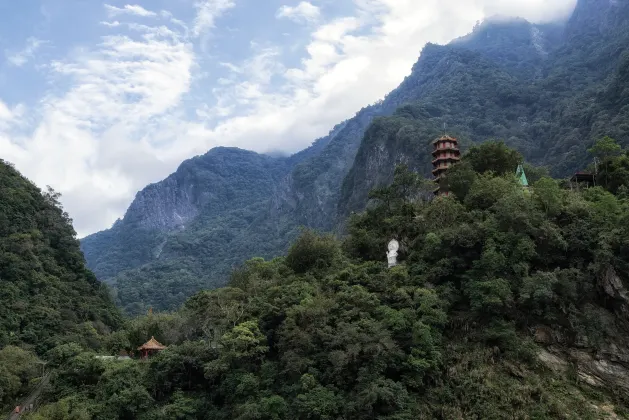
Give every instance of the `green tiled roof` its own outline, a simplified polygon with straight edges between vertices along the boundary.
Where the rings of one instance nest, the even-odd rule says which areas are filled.
[[[516,176],[521,184],[523,186],[528,187],[529,185],[528,181],[523,168],[522,165],[518,165],[517,171],[516,172]]]

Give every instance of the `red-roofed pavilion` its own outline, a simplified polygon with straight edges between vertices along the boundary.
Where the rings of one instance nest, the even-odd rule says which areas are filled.
[[[159,343],[152,335],[151,339],[141,346],[137,348],[139,349],[141,356],[144,360],[145,358],[158,352],[165,349],[167,347]]]

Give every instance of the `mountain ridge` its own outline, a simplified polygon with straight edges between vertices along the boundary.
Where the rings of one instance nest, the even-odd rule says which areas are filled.
[[[262,190],[232,183],[223,184],[227,195],[246,191],[246,200],[239,202],[244,214],[234,217],[219,206],[202,210],[184,206],[179,213],[169,206],[167,226],[176,226],[176,214],[187,222],[180,232],[163,231],[143,237],[144,229],[123,231],[119,222],[116,232],[105,231],[83,239],[82,246],[89,264],[99,277],[116,285],[120,305],[140,303],[134,311],[140,312],[153,305],[155,292],[141,285],[158,286],[157,277],[172,279],[180,269],[195,286],[189,289],[183,280],[171,283],[189,291],[197,287],[213,287],[224,282],[229,271],[245,260],[255,256],[270,258],[286,250],[302,226],[324,231],[343,232],[342,222],[349,213],[365,207],[369,190],[391,181],[395,164],[406,163],[423,174],[430,174],[430,141],[446,127],[448,131],[460,137],[464,147],[492,138],[500,138],[520,151],[530,162],[549,166],[554,175],[563,176],[588,164],[587,149],[595,137],[610,134],[624,144],[628,142],[629,129],[623,124],[614,123],[629,113],[623,101],[626,77],[622,70],[624,43],[629,39],[626,21],[621,16],[629,17],[627,2],[610,5],[602,11],[596,8],[601,3],[581,0],[570,20],[556,24],[537,25],[521,20],[485,22],[468,35],[443,46],[427,43],[409,76],[380,102],[362,109],[352,118],[338,125],[307,149],[290,157],[268,157],[278,165],[277,176],[268,178]],[[105,257],[96,255],[124,241],[125,234],[139,240]],[[617,95],[614,104],[604,105],[600,90]],[[173,302],[159,303],[155,307],[172,308],[183,300],[177,297]],[[122,258],[122,267],[112,267],[115,258]],[[592,32],[592,24],[600,30]]]

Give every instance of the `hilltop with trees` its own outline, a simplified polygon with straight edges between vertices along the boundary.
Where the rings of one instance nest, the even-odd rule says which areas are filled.
[[[392,184],[371,193],[376,204],[349,220],[349,234],[343,241],[305,230],[285,256],[268,261],[253,259],[232,274],[228,287],[202,292],[189,299],[178,312],[139,317],[102,341],[111,354],[133,349],[152,336],[169,347],[147,361],[109,362],[97,359],[82,344],[64,344],[51,351],[51,363],[57,368],[47,394],[49,403],[30,419],[398,419],[627,418],[629,414],[628,317],[629,303],[629,197],[621,191],[628,182],[621,172],[627,152],[601,157],[601,164],[617,182],[578,191],[562,188],[560,183],[529,166],[530,188],[524,188],[513,174],[522,157],[499,142],[473,147],[448,174],[454,195],[426,200],[426,182],[418,174],[399,166]],[[384,254],[387,242],[394,237],[400,242],[400,265],[388,270]]]

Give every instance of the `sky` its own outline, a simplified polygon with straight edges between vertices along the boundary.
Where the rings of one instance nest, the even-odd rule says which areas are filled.
[[[123,214],[139,190],[172,174],[182,161],[218,146],[234,146],[262,153],[279,151],[289,154],[304,149],[338,123],[353,116],[358,110],[383,98],[407,76],[426,42],[442,44],[470,32],[477,21],[496,14],[543,22],[569,17],[577,0],[105,0],[0,0],[0,158],[13,163],[24,175],[44,189],[48,184],[62,194],[62,204],[73,219],[79,237],[110,227]]]

